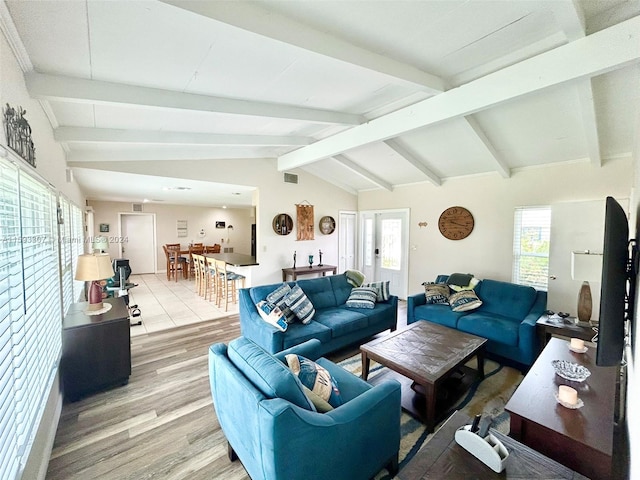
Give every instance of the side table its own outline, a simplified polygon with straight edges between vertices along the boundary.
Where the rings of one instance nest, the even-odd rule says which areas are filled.
[[[444,478],[448,480],[487,479],[527,479],[542,478],[587,480],[587,478],[511,438],[491,429],[490,432],[503,443],[509,453],[505,469],[500,473],[495,472],[462,447],[458,445],[454,438],[455,432],[461,426],[471,423],[471,419],[457,410],[434,435],[430,440],[399,473],[397,477],[401,480],[423,480],[435,478]]]
[[[98,315],[85,315],[86,302],[76,303],[71,306],[63,322],[63,342],[61,364],[61,375],[65,400],[75,401],[91,393],[114,386],[127,384],[131,371],[130,329],[128,312],[124,298],[106,298],[103,302],[113,305],[108,312]]]
[[[282,274],[283,282],[286,282],[288,275],[292,277],[293,281],[296,281],[298,276],[308,275],[313,274],[322,273],[322,276],[326,276],[326,272],[332,272],[333,275],[335,275],[337,271],[337,266],[331,265],[314,265],[311,267],[305,266],[301,266],[294,268],[282,268]]]
[[[591,326],[587,327],[578,325],[575,317],[568,317],[564,319],[557,317],[544,314],[537,320],[536,326],[538,335],[540,342],[540,347],[541,351],[545,347],[552,335],[558,336],[562,336],[570,338],[578,338],[590,342],[596,333]]]

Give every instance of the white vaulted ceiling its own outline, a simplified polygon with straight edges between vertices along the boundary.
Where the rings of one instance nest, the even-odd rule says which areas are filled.
[[[280,170],[304,169],[352,192],[375,188],[391,190],[398,185],[426,181],[438,185],[450,177],[491,173],[508,179],[514,169],[561,162],[588,161],[597,169],[609,160],[630,155],[637,141],[640,100],[640,0],[551,0],[547,1],[431,0],[182,1],[85,1],[6,1],[0,12],[5,24],[12,22],[25,54],[22,62],[29,94],[42,102],[76,176],[89,198],[138,201],[127,188],[127,174],[114,172],[109,183],[94,173],[95,162],[112,162],[112,169],[134,160],[150,161],[149,174],[134,180],[149,190],[149,197],[171,201],[156,190],[168,180],[153,176],[153,163],[191,159],[275,158]],[[251,191],[232,185],[225,192],[243,193],[235,201],[251,203]],[[230,202],[211,197],[211,204]]]

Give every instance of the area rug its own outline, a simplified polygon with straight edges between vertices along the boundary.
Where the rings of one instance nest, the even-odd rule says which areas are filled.
[[[465,395],[460,398],[442,418],[447,418],[458,409],[470,417],[480,414],[493,417],[492,427],[505,434],[509,434],[509,415],[503,408],[523,378],[522,373],[514,368],[502,365],[492,360],[485,360],[485,378],[475,380]],[[401,470],[430,439],[432,435],[427,433],[425,425],[418,420],[403,411],[401,418],[401,440],[399,456],[399,466]],[[356,375],[361,375],[361,356],[357,355],[341,361],[339,365]],[[388,373],[388,369],[372,361],[369,376],[370,380],[380,375]],[[375,477],[376,480],[390,480],[390,476],[384,470]],[[475,359],[467,364],[472,368],[476,368]],[[441,424],[437,424],[436,430]]]

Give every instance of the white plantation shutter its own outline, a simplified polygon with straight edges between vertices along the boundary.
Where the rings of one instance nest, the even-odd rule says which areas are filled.
[[[21,317],[23,300],[22,292],[21,257],[18,192],[18,169],[11,164],[0,159],[0,239],[1,243],[0,254],[0,479],[11,479],[15,477],[19,468],[18,445],[15,420],[16,414],[16,406],[14,382],[14,361],[12,335],[12,320]]]
[[[546,291],[548,286],[548,274],[551,216],[551,208],[547,206],[535,207],[516,208],[514,219],[513,266],[512,279],[514,283],[531,286],[539,290]]]
[[[0,479],[19,478],[24,461],[29,452],[57,371],[61,349],[61,289],[59,265],[59,241],[56,212],[56,196],[49,186],[4,159],[0,159],[0,240],[2,244],[0,251]]]

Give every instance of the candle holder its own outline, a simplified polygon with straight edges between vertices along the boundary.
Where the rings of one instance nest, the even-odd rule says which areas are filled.
[[[322,252],[323,251],[319,250],[319,261],[318,266],[322,267],[323,266],[322,259]]]
[[[297,268],[296,267],[296,260],[297,254],[296,256],[296,251],[294,251],[293,258],[293,269]]]
[[[312,268],[313,263],[313,259],[314,259],[313,255],[309,255],[308,258],[309,264],[309,268]]]
[[[557,402],[566,408],[571,409],[578,409],[584,406],[584,402],[578,397],[576,390],[568,386],[560,385],[558,391],[554,394]]]

